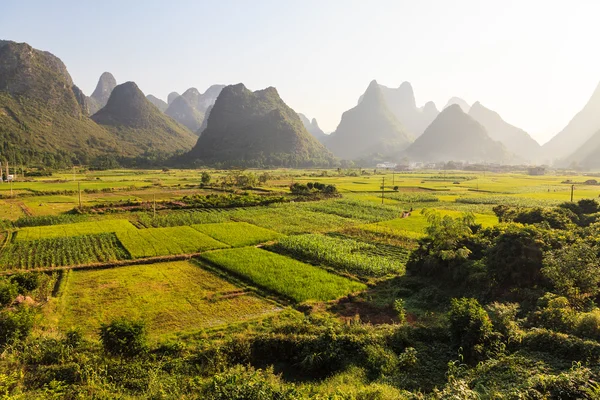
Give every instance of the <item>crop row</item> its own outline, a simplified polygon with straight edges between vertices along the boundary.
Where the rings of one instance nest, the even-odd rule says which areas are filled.
[[[68,266],[120,260],[129,258],[126,250],[122,247],[114,234],[108,233],[68,237],[61,237],[37,240],[17,241],[10,244],[0,253],[0,264],[3,269],[28,269],[46,267]]]
[[[124,231],[137,230],[128,220],[119,219],[117,220],[106,220],[98,221],[46,226],[28,227],[20,229],[17,233],[16,237],[16,241],[38,240],[52,238],[76,236],[89,235],[104,233],[114,233]]]
[[[380,277],[388,274],[404,272],[404,263],[402,258],[389,254],[382,254],[375,245],[346,238],[333,237],[316,234],[309,234],[286,237],[282,239],[276,244],[275,248],[298,258],[320,263],[332,267],[337,270],[361,276],[372,277]]]
[[[392,219],[399,216],[400,210],[396,207],[385,205],[380,205],[372,202],[346,199],[341,200],[321,202],[306,205],[306,209],[322,213],[331,214],[361,222],[375,222]]]

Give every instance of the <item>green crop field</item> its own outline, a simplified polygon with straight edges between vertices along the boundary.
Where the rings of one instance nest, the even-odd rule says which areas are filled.
[[[322,269],[298,261],[291,258],[253,247],[248,247],[237,249],[230,249],[204,253],[201,257],[212,263],[234,274],[249,280],[261,287],[283,295],[298,302],[302,302],[310,300],[319,301],[333,300],[342,296],[365,289],[366,285],[329,273]]]
[[[125,259],[129,257],[127,252],[121,245],[114,234],[110,233],[80,236],[58,237],[45,239],[18,241],[10,244],[0,251],[0,269],[25,269],[44,268],[62,266],[73,266],[94,263],[103,263]]]
[[[283,235],[276,232],[244,222],[230,222],[228,223],[207,224],[197,225],[193,225],[192,228],[217,240],[233,247],[240,247],[258,244],[277,239]]]
[[[390,274],[402,274],[404,270],[405,252],[401,252],[404,257],[399,254],[382,255],[377,252],[377,245],[360,242],[352,239],[331,237],[317,234],[291,236],[284,238],[277,243],[276,248],[297,257],[326,265],[347,273],[370,277],[378,277]]]
[[[216,240],[190,227],[181,227],[157,228],[141,229],[123,230],[116,233],[117,238],[133,258],[139,258],[168,255],[185,254],[196,253],[202,251],[228,247],[227,245]]]
[[[73,271],[68,274],[56,306],[54,316],[48,316],[48,320],[57,320],[60,330],[65,331],[73,327],[80,327],[88,337],[95,335],[101,323],[120,317],[142,319],[147,322],[151,336],[155,337],[219,326],[268,315],[277,311],[277,307],[271,303],[250,294],[205,270],[195,262],[173,262],[147,265],[140,265],[99,270]]]
[[[36,240],[50,238],[89,235],[103,233],[113,233],[137,230],[129,221],[121,219],[116,220],[108,220],[57,225],[32,227],[23,228],[18,231],[16,237],[15,241]]]

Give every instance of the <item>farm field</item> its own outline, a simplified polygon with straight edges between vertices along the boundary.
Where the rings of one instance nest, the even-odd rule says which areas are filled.
[[[294,259],[253,247],[247,247],[238,249],[230,249],[204,253],[202,258],[236,275],[249,280],[263,288],[280,294],[299,302],[332,300],[357,291],[363,290],[367,287],[362,284],[327,272],[319,268],[294,260]]]
[[[123,267],[111,269],[80,271],[71,271],[63,283],[62,293],[57,300],[55,315],[47,318],[58,320],[58,329],[65,331],[73,327],[80,327],[87,336],[93,336],[101,324],[118,317],[124,317],[146,320],[150,335],[154,338],[226,325],[272,314],[278,310],[277,306],[227,282],[202,268],[198,263],[185,261]]]
[[[0,193],[0,300],[0,328],[21,329],[30,323],[31,334],[18,345],[3,347],[7,362],[19,364],[27,379],[39,379],[39,399],[62,388],[63,380],[81,381],[80,354],[96,375],[136,398],[146,398],[136,387],[147,388],[156,378],[162,386],[172,378],[191,383],[197,374],[235,382],[261,380],[262,368],[274,365],[268,390],[281,385],[305,393],[327,393],[334,397],[342,390],[362,389],[347,398],[402,399],[404,389],[427,396],[442,387],[447,395],[459,378],[461,387],[471,387],[499,374],[502,383],[507,371],[517,371],[511,382],[518,394],[530,375],[547,385],[598,381],[599,359],[597,244],[600,188],[590,176],[565,174],[535,177],[516,173],[504,174],[458,171],[392,172],[281,169],[265,171],[210,171],[211,184],[200,184],[201,171],[77,171],[78,183],[68,171],[18,184],[11,197],[3,184]],[[146,346],[136,357],[107,353],[101,333],[106,326],[117,329],[143,327]],[[487,330],[485,336],[468,335],[479,343],[461,342],[456,327],[466,314]],[[313,190],[307,195],[290,190],[291,183],[335,185],[338,192],[332,195]],[[234,180],[241,175],[267,175],[266,181],[237,185]],[[167,383],[156,398],[187,398]],[[82,187],[80,208],[77,187]]]
[[[140,229],[123,230],[116,233],[117,238],[133,258],[139,258],[170,255],[196,253],[202,251],[228,247],[227,245],[212,238],[190,227],[181,227]]]
[[[233,247],[240,247],[258,244],[278,239],[282,236],[276,232],[243,222],[230,222],[228,223],[207,224],[197,225],[192,225],[192,228],[221,242]]]

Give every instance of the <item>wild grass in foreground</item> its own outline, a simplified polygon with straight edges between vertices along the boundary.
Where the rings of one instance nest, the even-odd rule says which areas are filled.
[[[205,253],[201,257],[226,270],[251,281],[264,288],[283,295],[298,302],[302,302],[310,300],[323,301],[332,300],[354,292],[366,289],[366,285],[330,273],[322,269],[298,261],[291,258],[253,247],[248,247],[237,249],[230,249]]]
[[[292,236],[281,239],[274,247],[279,250],[299,258],[321,263],[347,273],[367,277],[379,277],[393,273],[398,274],[404,272],[404,263],[397,257],[377,254],[377,245],[365,243],[350,239],[345,239],[314,234]]]

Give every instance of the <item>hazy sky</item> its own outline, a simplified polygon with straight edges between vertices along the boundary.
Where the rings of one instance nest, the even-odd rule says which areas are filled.
[[[144,92],[164,99],[171,90],[181,92],[192,86],[202,91],[214,83],[243,83],[252,90],[275,86],[284,100],[297,111],[316,118],[325,131],[335,130],[344,111],[354,106],[372,79],[391,87],[397,87],[404,81],[412,82],[419,106],[432,99],[441,108],[451,96],[459,96],[471,103],[478,100],[501,114],[505,120],[526,130],[542,143],[560,130],[586,102],[600,81],[600,54],[598,50],[600,1],[506,0],[414,0],[410,1],[288,0],[151,1],[147,0],[89,1],[1,0],[0,5],[0,38],[27,42],[37,48],[52,52],[64,61],[77,85],[88,95],[92,92],[102,71],[111,71],[119,83],[134,80]]]

